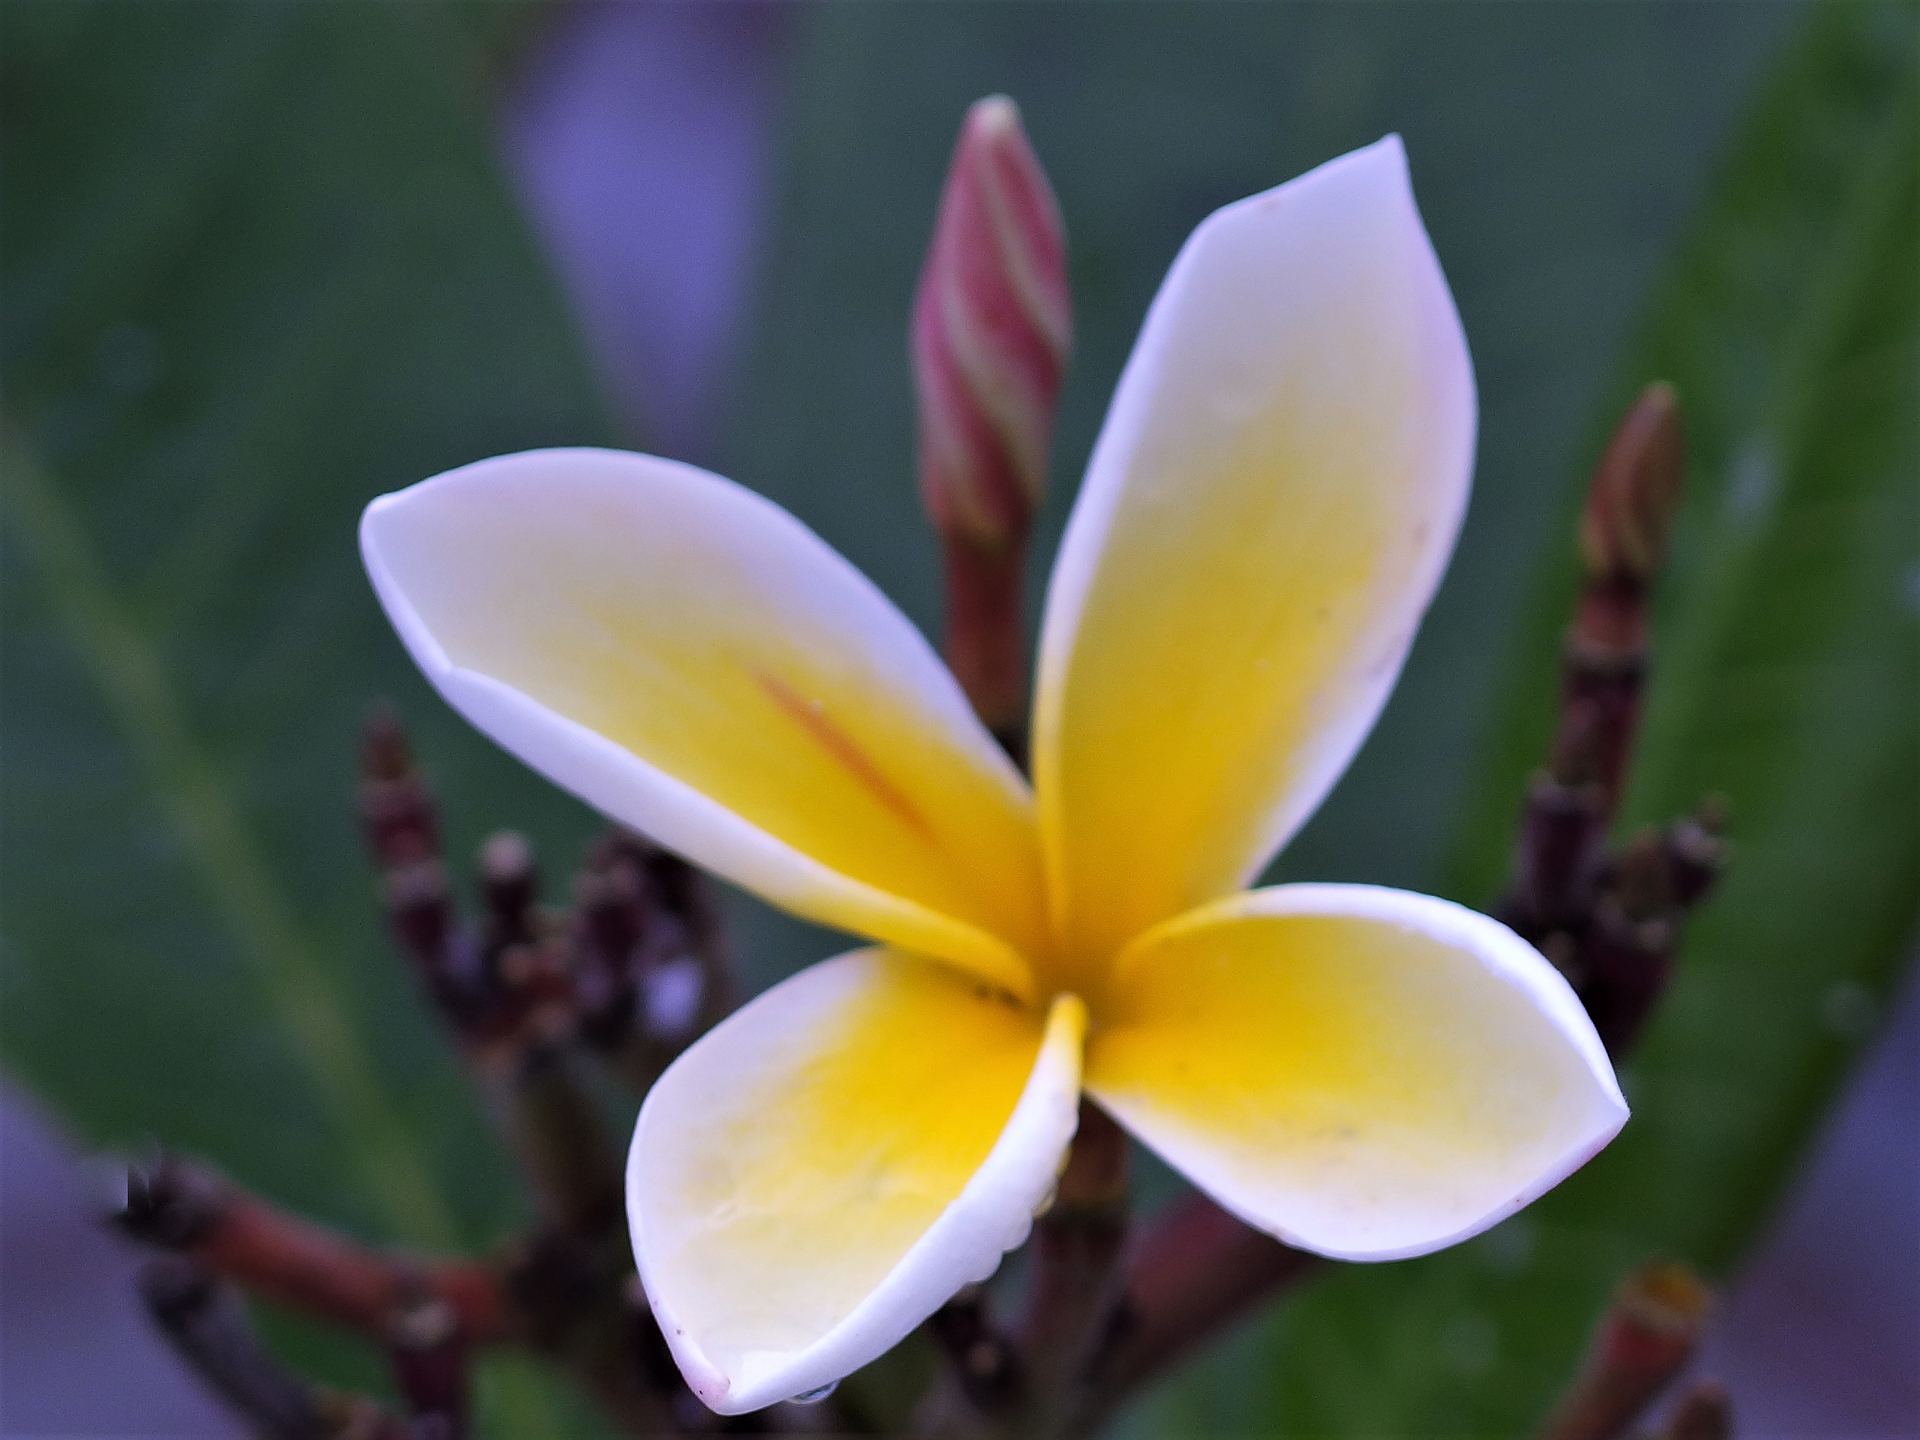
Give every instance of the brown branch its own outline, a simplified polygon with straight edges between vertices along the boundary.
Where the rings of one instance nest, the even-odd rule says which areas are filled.
[[[492,990],[500,996],[498,1028],[483,1036],[469,1035],[468,1059],[512,1145],[545,1224],[584,1236],[597,1236],[618,1228],[624,1209],[619,1160],[600,1108],[580,1068],[574,1045],[575,1015],[568,956],[558,928],[538,911],[539,875],[530,846],[519,834],[502,830],[484,842],[479,860],[485,915],[480,962]]]
[[[432,1262],[375,1250],[279,1210],[207,1170],[169,1157],[156,1165],[129,1169],[126,1201],[117,1220],[134,1237],[172,1250],[261,1296],[367,1335],[387,1350],[403,1392],[420,1416],[444,1415],[442,1434],[454,1440],[463,1432],[466,1354],[477,1346],[519,1341],[569,1367],[614,1416],[636,1434],[672,1434],[682,1428],[671,1413],[675,1397],[691,1398],[669,1360],[663,1367],[651,1354],[665,1349],[643,1299],[634,1293],[623,1232],[587,1239],[553,1230],[512,1247],[496,1262]]]
[[[570,931],[575,992],[583,1034],[636,1089],[645,1090],[686,1046],[733,1010],[739,997],[718,900],[705,876],[686,862],[633,832],[614,826],[595,845],[575,886],[577,909]]]
[[[125,1201],[115,1220],[134,1237],[191,1257],[210,1270],[272,1300],[386,1341],[396,1320],[411,1307],[430,1300],[444,1305],[469,1343],[484,1344],[503,1340],[512,1329],[497,1270],[477,1262],[431,1262],[378,1251],[280,1210],[204,1168],[165,1155],[155,1164],[128,1167]]]
[[[990,1293],[984,1285],[970,1283],[928,1320],[928,1330],[948,1364],[913,1418],[912,1434],[930,1437],[954,1437],[996,1433],[1023,1413],[1032,1392],[1019,1348],[993,1314]]]
[[[203,1265],[185,1256],[164,1256],[148,1262],[139,1273],[138,1286],[147,1309],[174,1350],[266,1440],[425,1440],[404,1423],[365,1397],[343,1395],[309,1383],[276,1360],[253,1329],[238,1297]]]
[[[1589,911],[1604,863],[1604,839],[1609,818],[1604,791],[1595,778],[1598,719],[1590,708],[1578,707],[1565,716],[1549,766],[1531,780],[1521,819],[1514,882],[1498,908],[1500,918],[1535,943],[1577,928]]]
[[[382,873],[390,929],[452,1031],[514,1149],[546,1223],[593,1235],[617,1226],[623,1207],[619,1160],[589,1086],[576,1072],[571,1048],[577,1021],[568,949],[538,905],[540,876],[526,839],[510,831],[496,832],[482,847],[479,863],[484,918],[477,933],[461,925],[439,850],[440,825],[434,799],[394,712],[383,707],[369,715],[362,736],[361,817],[369,848]]]
[[[1318,1271],[1325,1262],[1248,1227],[1196,1192],[1177,1202],[1152,1220],[1128,1260],[1123,1303],[1109,1315],[1108,1326],[1064,1433],[1077,1436],[1093,1434],[1131,1393],[1167,1372],[1221,1331],[1279,1293]]]
[[[1494,913],[1539,948],[1568,976],[1611,1054],[1619,1057],[1634,1043],[1671,978],[1684,914],[1704,897],[1724,862],[1719,807],[1712,803],[1660,834],[1645,832],[1616,857],[1605,854],[1604,839],[1617,810],[1634,743],[1647,671],[1650,598],[1666,549],[1684,472],[1684,445],[1677,402],[1671,387],[1655,384],[1644,390],[1616,430],[1591,479],[1581,522],[1582,586],[1563,654],[1562,713],[1547,765],[1532,781],[1523,811],[1513,882]]]
[[[1623,1055],[1653,1010],[1671,975],[1677,945],[1679,913],[1668,878],[1665,844],[1658,832],[1643,829],[1614,861],[1609,882],[1596,901],[1579,938],[1575,987],[1610,1055]]]
[[[1567,709],[1589,708],[1596,720],[1596,775],[1609,814],[1616,809],[1633,745],[1645,677],[1651,587],[1663,564],[1684,478],[1685,446],[1677,398],[1671,386],[1654,383],[1643,390],[1616,429],[1591,478],[1579,530],[1584,579],[1568,643],[1565,672]]]
[[[1020,1329],[1021,1349],[1040,1412],[1034,1425],[1046,1431],[1073,1401],[1112,1312],[1120,1302],[1122,1281],[1119,1264],[1129,1225],[1129,1143],[1125,1131],[1093,1101],[1082,1098],[1076,1133],[1052,1203],[1036,1221],[1029,1251],[1029,1291]]]
[[[1546,767],[1532,782],[1523,815],[1514,882],[1496,912],[1520,934],[1542,946],[1558,933],[1576,931],[1593,909],[1602,872],[1601,847],[1620,798],[1634,743],[1647,673],[1650,596],[1663,559],[1684,473],[1684,444],[1677,401],[1670,386],[1653,384],[1642,392],[1614,434],[1590,481],[1580,527],[1582,585],[1563,651],[1561,715]]]
[[[1704,1282],[1685,1265],[1656,1263],[1635,1271],[1622,1283],[1598,1327],[1579,1375],[1536,1435],[1536,1440],[1617,1440],[1692,1357],[1701,1337],[1712,1296]]]
[[[466,1440],[469,1414],[469,1342],[452,1307],[438,1297],[422,1296],[398,1312],[389,1328],[389,1357],[397,1386],[414,1416],[414,1440]]]

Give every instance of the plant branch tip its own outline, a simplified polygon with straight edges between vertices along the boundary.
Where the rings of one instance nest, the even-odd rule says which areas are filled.
[[[369,708],[362,726],[362,767],[365,778],[375,781],[396,781],[412,772],[414,764],[410,742],[397,710],[388,702],[379,702]]]
[[[1597,1328],[1580,1371],[1535,1440],[1620,1440],[1673,1378],[1689,1363],[1702,1337],[1713,1299],[1712,1291],[1694,1270],[1678,1262],[1660,1262],[1639,1267],[1621,1282]]]
[[[1589,585],[1645,586],[1664,564],[1673,521],[1678,509],[1685,468],[1685,446],[1677,394],[1671,385],[1657,382],[1644,388],[1616,429],[1594,473],[1580,527],[1580,547]]]

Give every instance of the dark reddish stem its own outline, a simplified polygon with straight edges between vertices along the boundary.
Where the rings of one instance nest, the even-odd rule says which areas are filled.
[[[990,1296],[983,1285],[967,1285],[928,1321],[929,1332],[948,1360],[950,1378],[962,1397],[979,1415],[993,1424],[1013,1419],[1027,1402],[1032,1390],[1018,1348],[994,1316]],[[942,1414],[922,1418],[922,1431],[939,1434],[947,1417],[942,1397],[936,1395],[929,1403]]]
[[[944,654],[980,718],[1018,764],[1025,764],[1026,655],[1022,617],[1022,590],[1026,543],[1024,533],[996,542],[985,542],[968,533],[950,531],[941,535],[947,598]]]
[[[1063,1392],[1078,1381],[1109,1311],[1118,1302],[1121,1279],[1118,1264],[1128,1232],[1128,1138],[1118,1124],[1092,1100],[1082,1099],[1078,1129],[1052,1203],[1036,1221],[1030,1243],[1028,1297],[1019,1332],[1028,1370],[1043,1393]]]
[[[1576,926],[1591,911],[1601,879],[1602,849],[1628,771],[1647,672],[1649,598],[1663,558],[1684,472],[1684,446],[1677,402],[1670,386],[1654,385],[1643,391],[1617,429],[1593,474],[1581,519],[1582,586],[1564,648],[1561,715],[1546,767],[1532,782],[1523,815],[1515,881],[1499,908],[1502,918],[1535,943]]]
[[[311,1315],[320,1316],[385,1342],[399,1316],[429,1300],[444,1306],[448,1320],[472,1344],[503,1340],[510,1327],[497,1270],[476,1262],[426,1262],[378,1251],[287,1213],[205,1169],[165,1156],[157,1164],[129,1167],[125,1203],[116,1219],[133,1236],[183,1254],[255,1293]]]
[[[310,1383],[278,1362],[253,1329],[238,1296],[202,1264],[183,1256],[163,1256],[145,1264],[138,1280],[141,1297],[159,1329],[180,1356],[248,1422],[250,1429],[264,1440],[426,1440],[422,1435],[369,1399],[330,1391]]]
[[[1629,761],[1645,681],[1651,588],[1663,565],[1684,479],[1685,444],[1677,398],[1671,386],[1654,383],[1643,390],[1616,429],[1591,478],[1580,527],[1583,583],[1568,643],[1566,666],[1567,714],[1588,709],[1594,716],[1596,777],[1609,814],[1616,808]]]
[[[445,1300],[434,1296],[423,1296],[402,1307],[389,1328],[389,1355],[396,1382],[413,1416],[415,1440],[465,1440],[468,1433],[470,1343],[458,1315]]]
[[[1144,1230],[1125,1267],[1124,1300],[1110,1315],[1068,1434],[1093,1434],[1126,1396],[1173,1368],[1221,1331],[1285,1289],[1318,1271],[1325,1262],[1250,1228],[1199,1194],[1191,1194],[1154,1218]]]
[[[1537,1435],[1535,1440],[1618,1440],[1692,1357],[1702,1334],[1712,1295],[1702,1280],[1685,1266],[1659,1263],[1633,1272],[1621,1285],[1594,1335],[1582,1370]]]

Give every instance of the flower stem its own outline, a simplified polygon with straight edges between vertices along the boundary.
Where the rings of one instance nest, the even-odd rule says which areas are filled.
[[[1072,1437],[1094,1434],[1129,1395],[1174,1367],[1228,1326],[1298,1282],[1316,1273],[1325,1262],[1250,1228],[1196,1192],[1176,1203],[1150,1221],[1125,1264],[1121,1303],[1111,1310],[1085,1376],[1077,1403],[1061,1432]]]

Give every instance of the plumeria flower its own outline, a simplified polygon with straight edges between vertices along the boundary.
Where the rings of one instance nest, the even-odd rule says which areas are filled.
[[[1487,1229],[1568,1175],[1616,1134],[1627,1112],[1602,1046],[1569,987],[1539,954],[1496,921],[1433,897],[1355,884],[1243,889],[1316,808],[1375,722],[1446,562],[1468,498],[1477,402],[1459,318],[1414,203],[1401,144],[1393,137],[1211,215],[1185,244],[1152,305],[1092,456],[1049,586],[1038,658],[1031,788],[984,730],[922,635],[876,588],[791,515],[726,479],[665,459],[588,448],[486,459],[373,502],[361,528],[366,567],[401,639],[446,700],[504,747],[607,814],[782,907],[874,943],[805,970],[753,1000],[684,1053],[647,1096],[632,1143],[627,1196],[637,1268],[691,1388],[715,1411],[740,1413],[826,1385],[880,1354],[1024,1238],[1063,1161],[1083,1091],[1224,1208],[1291,1245],[1350,1260],[1424,1254]]]

